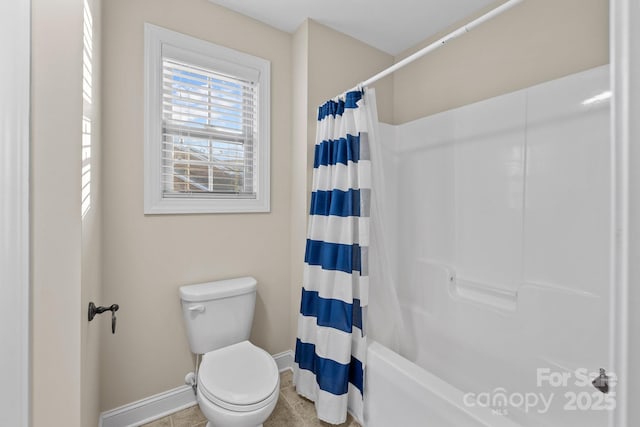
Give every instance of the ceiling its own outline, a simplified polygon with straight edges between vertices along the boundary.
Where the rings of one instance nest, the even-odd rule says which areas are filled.
[[[307,17],[340,32],[344,33],[390,54],[395,55],[411,47],[460,20],[491,4],[495,0],[314,0],[210,0],[210,1],[258,20],[292,34]]]

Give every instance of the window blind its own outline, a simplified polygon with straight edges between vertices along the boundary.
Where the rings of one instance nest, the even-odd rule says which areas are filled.
[[[258,83],[244,78],[230,75],[167,57],[162,57],[162,177],[163,197],[176,198],[184,197],[219,198],[256,198],[257,187]]]

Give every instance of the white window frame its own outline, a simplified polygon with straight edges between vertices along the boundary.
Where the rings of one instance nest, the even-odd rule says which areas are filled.
[[[144,159],[144,214],[230,213],[270,212],[270,61],[154,25],[145,22],[144,30],[145,34],[144,69],[145,77],[145,122]],[[258,76],[258,134],[255,146],[257,150],[257,185],[256,198],[216,198],[181,197],[177,198],[163,197],[162,174],[162,69],[163,47],[173,52],[180,51],[184,58],[188,58],[198,65],[206,64],[210,69],[242,74],[249,72]]]

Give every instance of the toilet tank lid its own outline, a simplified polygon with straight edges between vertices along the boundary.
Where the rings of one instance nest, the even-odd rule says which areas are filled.
[[[180,287],[180,294],[181,300],[189,302],[194,302],[211,300],[240,295],[248,293],[255,292],[257,285],[256,279],[252,277],[244,277],[232,279],[215,281],[198,284],[188,285]]]

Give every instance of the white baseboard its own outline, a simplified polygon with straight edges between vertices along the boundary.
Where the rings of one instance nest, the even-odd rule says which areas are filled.
[[[101,413],[99,421],[99,427],[137,427],[166,416],[173,413],[197,404],[196,398],[192,388],[189,386],[185,385],[108,411]],[[279,372],[292,369],[294,357],[291,349],[273,356],[278,368]]]
[[[100,416],[99,427],[136,427],[145,424],[173,413],[197,404],[195,394],[190,386],[185,385],[126,405],[104,412]]]
[[[288,350],[283,352],[273,355],[273,359],[274,358],[278,367],[279,372],[282,372],[286,370],[291,370],[293,366],[294,360],[294,354],[292,350]]]

